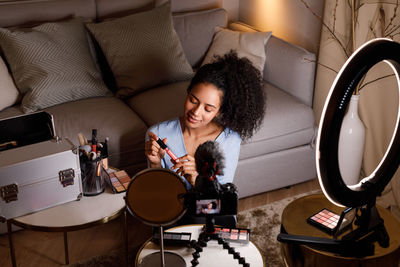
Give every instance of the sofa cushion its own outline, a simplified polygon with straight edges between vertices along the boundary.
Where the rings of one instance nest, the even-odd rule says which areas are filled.
[[[14,83],[6,65],[5,64],[2,58],[0,56],[0,96],[1,94],[0,103],[0,111],[7,107],[11,106],[16,103],[18,99],[19,93]]]
[[[181,82],[175,83],[165,85],[151,89],[134,96],[127,100],[128,105],[143,119],[147,126],[151,126],[159,122],[168,120],[183,115],[183,108],[186,97],[186,90],[189,85],[189,81],[185,81]]]
[[[178,35],[188,61],[192,66],[196,67],[200,65],[213,39],[215,26],[226,27],[227,23],[227,11],[221,8],[192,12],[173,14],[173,21],[175,29]]]
[[[45,23],[32,28],[18,29],[13,30],[0,28],[0,45],[9,64],[17,87],[24,96],[21,106],[24,112],[31,112],[61,103],[90,97],[107,95],[109,92],[93,62],[90,52],[84,26],[80,19],[76,19],[68,21],[53,23]]]
[[[131,110],[123,101],[115,97],[95,97],[53,106],[43,110],[53,115],[54,119],[56,135],[63,138],[69,138],[75,145],[79,144],[77,134],[82,133],[89,139],[91,136],[91,129],[98,129],[98,137],[99,141],[104,141],[105,137],[109,137],[109,153],[110,165],[119,168],[128,170],[131,175],[146,167],[146,160],[144,154],[144,139],[147,128],[146,126],[136,113]],[[0,119],[3,119],[23,114],[20,108],[16,105],[5,109],[0,112]]]
[[[244,159],[254,157],[303,145],[310,143],[314,136],[314,117],[312,109],[296,98],[270,84],[266,83],[263,85],[267,96],[267,107],[264,120],[260,129],[253,137],[241,146],[240,159]]]
[[[52,21],[59,21],[74,17],[80,17],[88,19],[95,19],[96,17],[97,10],[95,1],[91,0],[68,0],[46,1],[41,0],[39,1],[0,1],[0,27],[10,27],[24,25],[32,25]]]
[[[96,23],[90,23],[86,25],[93,34],[100,46],[114,75],[117,85],[119,89],[117,95],[121,97],[126,97],[136,93],[141,90],[149,88],[161,83],[189,79],[193,74],[192,69],[186,58],[178,37],[173,27],[170,9],[170,3],[168,2],[150,11],[142,12],[124,17],[110,20],[95,24]]]
[[[245,57],[249,59],[253,64],[260,72],[262,75],[266,58],[265,50],[265,46],[267,42],[271,35],[271,32],[244,32],[234,31],[226,29],[220,27],[216,27],[214,37],[211,46],[208,51],[202,65],[212,62],[214,60],[214,56],[221,56],[227,53],[231,50],[236,50],[239,57]]]
[[[145,166],[144,145],[143,141],[145,134],[147,128],[143,122],[123,101],[115,97],[99,97],[66,103],[45,109],[49,113],[53,115],[54,119],[56,134],[61,137],[68,137],[74,144],[79,145],[77,134],[81,133],[90,140],[92,129],[98,129],[98,141],[104,141],[106,137],[109,137],[109,162],[111,166],[125,169],[135,172]]]

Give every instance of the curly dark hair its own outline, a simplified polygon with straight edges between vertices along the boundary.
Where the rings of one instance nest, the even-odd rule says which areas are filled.
[[[260,71],[245,57],[239,58],[236,51],[232,50],[223,56],[215,56],[213,62],[203,65],[196,73],[192,79],[187,91],[190,92],[195,85],[202,83],[209,83],[214,85],[223,92],[222,104],[220,108],[220,114],[215,118],[215,122],[219,123],[223,127],[236,131],[245,140],[251,137],[260,126],[263,120],[265,112],[266,102],[265,94],[263,90],[262,77]]]

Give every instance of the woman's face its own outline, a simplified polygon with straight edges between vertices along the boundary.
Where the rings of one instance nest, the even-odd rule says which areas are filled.
[[[221,90],[217,89],[213,84],[207,83],[201,83],[194,86],[187,96],[184,107],[184,118],[186,126],[190,128],[199,128],[205,126],[209,123],[218,115],[221,104],[223,94]]]

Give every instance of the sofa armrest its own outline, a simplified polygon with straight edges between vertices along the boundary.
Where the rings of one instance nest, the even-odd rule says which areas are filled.
[[[299,99],[304,103],[311,107],[313,99],[314,86],[316,63],[316,55],[298,46],[283,40],[273,35],[268,41],[265,48],[266,54],[266,63],[265,63],[263,76],[265,81],[274,85]],[[255,28],[240,22],[236,22],[229,25],[230,29],[238,31],[248,31],[252,32],[257,31]]]

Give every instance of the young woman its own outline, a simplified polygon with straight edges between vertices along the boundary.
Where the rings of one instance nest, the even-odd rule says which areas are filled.
[[[250,138],[260,125],[263,119],[265,110],[265,97],[262,85],[262,78],[260,73],[247,58],[239,58],[236,52],[232,51],[221,57],[216,57],[214,62],[202,66],[196,73],[188,87],[183,116],[151,126],[146,135],[145,154],[148,160],[149,167],[162,167],[174,170],[184,178],[188,189],[193,186],[198,175],[194,158],[194,153],[199,145],[209,140],[218,142],[225,159],[225,168],[222,175],[217,176],[218,181],[222,184],[234,181],[233,180],[238,161],[241,141]],[[178,158],[174,161],[156,141],[160,138]]]

